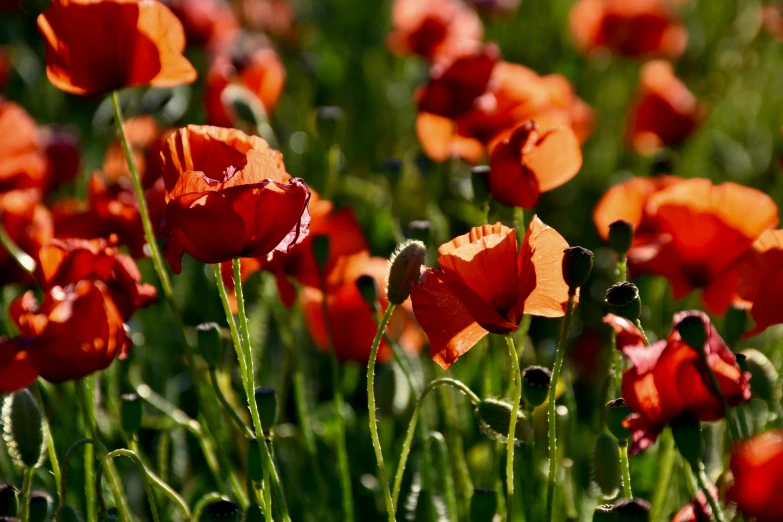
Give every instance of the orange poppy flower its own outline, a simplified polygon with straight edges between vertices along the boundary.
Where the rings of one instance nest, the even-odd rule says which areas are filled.
[[[207,73],[204,100],[208,122],[213,125],[225,127],[234,127],[236,119],[231,108],[227,106],[223,99],[224,89],[232,84],[240,85],[256,96],[268,113],[273,111],[282,93],[285,84],[286,74],[285,69],[276,51],[270,47],[264,47],[251,52],[227,52],[216,56]]]
[[[756,522],[776,522],[783,519],[783,504],[779,501],[783,495],[783,433],[771,431],[760,434],[736,446],[731,453],[730,466],[734,481],[728,492],[729,499],[736,503],[739,510],[746,516],[755,518]]]
[[[45,185],[48,165],[45,153],[42,149],[37,124],[22,107],[15,103],[0,99],[0,160],[0,191],[6,191],[16,189],[41,188]]]
[[[110,240],[100,239],[87,240],[79,239],[60,240],[55,238],[40,249],[38,269],[42,285],[45,289],[77,283],[81,280],[98,280],[104,283],[124,320],[128,320],[136,310],[147,306],[155,301],[156,289],[151,285],[141,282],[141,273],[132,258],[117,251],[115,237]]]
[[[541,193],[552,190],[564,184],[576,175],[582,164],[582,155],[578,139],[569,127],[554,127],[539,134],[535,121],[528,121],[516,129],[509,138],[501,141],[493,149],[490,158],[489,187],[493,198],[501,204],[529,209],[533,208],[538,202]]]
[[[52,83],[61,90],[78,95],[103,94],[126,87],[144,85],[159,87],[169,87],[196,81],[196,71],[182,53],[185,47],[185,38],[182,24],[166,6],[156,0],[52,0],[48,9],[38,17],[38,26],[46,41],[47,75]]]
[[[783,230],[766,230],[753,244],[752,248],[746,255],[742,265],[738,287],[738,294],[741,299],[753,303],[750,312],[756,323],[755,327],[743,336],[748,337],[756,335],[773,325],[783,323],[783,315],[779,306],[780,300],[783,296]]]
[[[379,311],[382,315],[388,306],[386,294],[387,260],[379,257],[371,257],[366,252],[362,255],[353,257],[343,273],[343,282],[328,289],[326,296],[330,326],[336,355],[342,362],[353,361],[363,364],[367,364],[377,327],[376,320],[370,307],[364,300],[355,283],[362,274],[374,277],[381,291],[379,298]],[[405,351],[415,354],[419,352],[425,343],[425,337],[416,323],[409,300],[397,308],[391,318],[387,332]],[[324,295],[321,291],[311,287],[304,287],[300,295],[305,322],[312,338],[318,347],[324,351],[328,348],[327,327],[324,321],[323,304]],[[392,350],[383,339],[378,355],[378,360],[383,363],[392,357]]]
[[[572,9],[570,16],[571,32],[577,47],[583,53],[592,53],[599,50],[606,50],[629,57],[643,57],[658,56],[675,59],[682,55],[687,42],[687,32],[674,11],[672,2],[668,0],[580,0]]]
[[[239,24],[229,4],[221,0],[167,0],[167,5],[183,24],[188,45],[205,46],[212,51],[216,51],[229,47],[236,37],[239,31]]]
[[[668,337],[650,346],[646,345],[642,334],[632,321],[609,313],[603,320],[617,332],[617,347],[632,363],[633,367],[624,372],[622,380],[622,396],[634,413],[623,422],[632,432],[631,454],[636,453],[653,443],[664,426],[683,413],[692,412],[703,421],[715,421],[724,417],[723,401],[705,383],[706,370],[698,352],[683,342],[677,329],[673,328]],[[727,402],[733,406],[750,399],[749,374],[743,374],[738,365],[735,358],[704,313],[696,311],[675,313],[674,326],[687,317],[695,316],[700,318],[708,335],[705,343],[706,359],[716,377]]]
[[[392,21],[393,29],[387,39],[387,47],[396,55],[415,54],[431,60],[450,53],[465,42],[482,40],[483,31],[481,20],[475,12],[460,1],[454,0],[395,0],[392,10]]]
[[[694,499],[683,507],[681,510],[676,513],[670,522],[709,522],[713,521],[712,512],[705,494],[701,491],[697,491]],[[717,498],[718,492],[717,488],[712,484],[708,482],[708,486],[714,498]]]
[[[563,76],[559,74],[551,74],[541,77],[542,82],[549,94],[550,110],[559,113],[551,116],[555,119],[562,118],[559,109],[567,113],[567,121],[581,143],[585,143],[592,133],[596,125],[594,112],[588,104],[578,97],[572,84]],[[547,115],[545,110],[542,115]]]
[[[633,274],[650,273],[664,276],[672,283],[674,299],[680,299],[698,287],[703,289],[702,302],[713,313],[722,314],[736,298],[742,260],[756,239],[765,231],[774,227],[778,222],[778,210],[771,198],[759,191],[729,182],[717,185],[706,179],[692,179],[680,181],[650,196],[645,210],[651,218],[652,228],[644,244],[636,244],[628,254],[629,268]]]
[[[438,269],[426,269],[418,285],[414,285],[411,296],[416,317],[430,339],[430,357],[445,370],[489,332],[503,334],[515,331],[524,314],[548,317],[564,316],[568,295],[568,287],[561,275],[563,252],[569,245],[554,229],[547,226],[534,216],[523,239],[522,247],[518,253],[515,231],[498,223],[474,228],[467,234],[458,237],[439,248]]]
[[[0,221],[9,236],[17,245],[22,250],[35,259],[41,247],[53,237],[53,230],[54,226],[51,214],[41,202],[41,192],[35,189],[15,190],[0,194]],[[4,247],[0,244],[0,285],[13,282],[29,282],[30,278],[17,264],[15,260]]]
[[[22,343],[15,339],[10,339],[0,338],[0,393],[11,393],[25,388],[34,382],[39,375],[31,363],[28,352],[21,348]]]
[[[680,79],[675,76],[672,65],[668,62],[657,60],[645,64],[640,73],[640,82],[635,99],[630,109],[626,134],[629,144],[640,153],[649,154],[662,147],[678,145],[690,136],[699,127],[704,115],[704,108]]]
[[[231,3],[242,22],[242,26],[253,31],[273,36],[278,40],[284,40],[295,44],[297,39],[296,28],[296,14],[293,6],[289,0],[239,0]]]
[[[166,208],[164,231],[166,242],[165,254],[175,273],[181,272],[181,257],[185,251],[202,263],[219,263],[239,257],[262,257],[275,250],[286,251],[303,240],[307,234],[309,219],[307,208],[310,192],[303,180],[291,177],[286,173],[281,153],[270,148],[263,139],[232,129],[192,125],[174,132],[167,140],[162,153]]]
[[[41,376],[52,382],[61,382],[84,377],[107,367],[129,342],[125,332],[123,319],[111,298],[108,288],[103,282],[83,280],[72,286],[51,288],[44,296],[43,300],[39,305],[32,291],[27,292],[12,302],[8,311],[21,332],[17,341],[29,355],[32,364]]]

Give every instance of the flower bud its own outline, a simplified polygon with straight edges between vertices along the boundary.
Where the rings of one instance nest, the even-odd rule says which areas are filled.
[[[240,507],[233,502],[225,500],[219,500],[209,504],[201,518],[202,522],[240,522],[242,514]]]
[[[430,243],[429,242],[433,227],[431,222],[426,220],[416,220],[409,223],[407,238],[419,241],[426,245]]]
[[[609,312],[613,314],[627,319],[634,322],[640,318],[642,308],[642,304],[639,295],[638,289],[633,283],[627,282],[622,282],[613,285],[607,291],[605,299],[605,303]]]
[[[211,367],[215,367],[220,363],[222,352],[221,330],[218,324],[214,322],[200,324],[196,327],[198,348],[201,355],[205,362]]]
[[[702,356],[705,355],[704,347],[707,338],[707,334],[703,320],[699,315],[686,315],[676,326],[682,340],[684,342]]]
[[[621,473],[619,455],[619,447],[616,439],[607,433],[602,433],[597,436],[594,457],[594,480],[602,492],[606,496],[613,496],[617,491],[621,484]]]
[[[751,390],[754,396],[766,401],[776,400],[779,392],[776,388],[779,376],[778,371],[770,360],[762,353],[754,349],[748,349],[737,355],[738,360],[741,354],[745,356],[745,365],[748,371],[752,376],[751,380],[752,386]]]
[[[319,269],[323,270],[328,260],[330,253],[330,238],[326,235],[314,235],[312,238],[312,246],[314,257]]]
[[[497,494],[495,490],[481,489],[474,489],[470,504],[470,522],[492,522],[497,511]]]
[[[35,491],[31,493],[29,511],[29,522],[49,522],[51,519],[55,505],[52,497],[51,497],[46,491]]]
[[[539,366],[532,366],[525,369],[522,373],[522,396],[526,403],[531,407],[535,407],[544,403],[547,399],[552,375],[550,369]]]
[[[633,224],[625,220],[620,219],[613,222],[609,225],[608,243],[611,249],[616,253],[619,258],[624,258],[632,247],[634,236],[634,228]]]
[[[344,119],[344,113],[341,108],[334,106],[324,106],[318,108],[316,114],[316,127],[319,136],[328,147],[334,144],[341,129],[341,125]]]
[[[615,522],[615,506],[610,504],[606,504],[604,505],[600,505],[595,508],[592,520],[592,522]]]
[[[565,249],[562,264],[562,269],[563,279],[569,287],[569,291],[573,293],[587,281],[593,266],[593,253],[585,248],[576,246]]]
[[[489,182],[490,169],[488,165],[480,165],[471,168],[471,179],[473,190],[473,201],[478,205],[484,206],[488,201],[490,197]]]
[[[78,514],[74,508],[68,505],[63,505],[58,508],[55,514],[54,522],[83,522],[82,517]]]
[[[0,485],[0,516],[16,516],[18,512],[17,490],[11,485],[3,484],[5,485]]]
[[[44,462],[44,453],[43,418],[40,410],[35,400],[29,390],[23,390],[6,397],[3,403],[2,412],[3,435],[9,454],[19,467],[28,468],[37,468]]]
[[[702,453],[702,449],[701,428],[699,418],[691,412],[687,412],[682,414],[670,422],[670,426],[675,443],[683,458],[695,469],[700,461]]]
[[[141,399],[136,393],[122,395],[121,400],[121,421],[123,430],[129,434],[136,434],[141,429],[143,414],[143,407]]]
[[[646,501],[639,499],[624,499],[617,503],[614,510],[616,522],[650,522],[650,505]]]
[[[256,388],[255,395],[259,414],[262,426],[265,431],[269,431],[276,424],[278,412],[278,408],[277,395],[275,390],[270,388]]]
[[[261,483],[263,480],[263,464],[259,439],[253,439],[249,441],[247,456],[248,473],[251,480],[256,483]]]
[[[606,403],[606,423],[609,430],[612,435],[619,440],[626,440],[630,437],[631,433],[623,424],[624,419],[628,417],[632,412],[623,398],[619,398]]]
[[[254,502],[255,503],[250,504],[246,512],[244,522],[264,522],[264,517],[263,513],[259,504]]]
[[[510,425],[512,405],[507,402],[495,399],[482,399],[474,409],[475,414],[483,433],[493,440],[504,442],[507,440]],[[515,432],[515,443],[522,443],[528,442],[532,438],[533,434],[532,428],[522,412],[518,410]]]
[[[421,274],[421,268],[425,260],[426,252],[426,247],[421,241],[409,240],[399,246],[390,258],[390,266],[388,280],[387,296],[390,303],[397,305],[403,304],[410,294],[412,285],[420,280]]]
[[[374,277],[365,274],[360,276],[355,283],[358,290],[364,301],[374,310],[377,308],[379,289],[377,281]]]

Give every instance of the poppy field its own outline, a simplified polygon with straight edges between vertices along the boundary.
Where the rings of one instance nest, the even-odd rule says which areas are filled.
[[[783,196],[783,4],[757,0],[0,0],[0,522],[577,522],[783,522],[783,238],[778,205]]]

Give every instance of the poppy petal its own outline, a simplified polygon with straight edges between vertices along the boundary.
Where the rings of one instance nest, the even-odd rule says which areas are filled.
[[[495,200],[504,205],[529,209],[534,207],[538,202],[541,192],[538,180],[533,171],[523,165],[520,156],[520,151],[515,149],[513,141],[505,140],[497,144],[492,150],[490,161],[489,185],[492,196]]]
[[[580,144],[573,130],[568,127],[556,127],[544,131],[531,150],[523,155],[524,164],[537,178],[540,192],[546,192],[554,189],[566,183],[577,174],[582,165],[582,156]]]
[[[529,225],[518,258],[519,284],[518,299],[524,313],[543,317],[560,317],[565,315],[568,299],[568,286],[562,278],[562,266],[563,251],[569,246],[564,238],[554,229],[545,224],[535,215]]]

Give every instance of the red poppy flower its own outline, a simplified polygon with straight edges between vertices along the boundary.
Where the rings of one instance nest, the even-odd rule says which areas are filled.
[[[82,280],[101,280],[106,286],[123,319],[127,321],[138,308],[145,307],[155,301],[156,291],[152,285],[141,282],[141,273],[132,258],[117,251],[116,246],[116,237],[112,240],[96,239],[91,240],[73,239],[64,240],[54,239],[43,246],[39,252],[39,261],[38,268],[42,285],[46,290],[55,286],[64,287]]]
[[[716,186],[706,179],[681,180],[649,197],[645,210],[652,225],[644,243],[636,243],[628,255],[629,267],[633,274],[650,273],[664,276],[672,283],[674,299],[680,299],[698,287],[703,289],[702,299],[708,310],[721,315],[737,297],[737,288],[743,256],[749,251],[754,241],[766,230],[774,227],[778,222],[778,210],[773,200],[760,191],[728,182]]]
[[[392,21],[393,29],[387,39],[387,45],[392,52],[398,55],[415,54],[431,60],[450,53],[465,42],[482,40],[483,29],[480,19],[474,11],[458,0],[395,0],[392,10]]]
[[[17,341],[29,355],[32,364],[41,376],[52,382],[59,382],[81,378],[107,367],[129,341],[126,335],[122,318],[113,301],[105,284],[100,281],[83,280],[75,285],[64,288],[55,286],[45,294],[42,303],[38,303],[32,291],[27,292],[10,304],[9,313],[21,332]]]
[[[307,206],[310,193],[306,184],[300,178],[291,178],[285,171],[281,154],[270,148],[265,140],[236,130],[192,125],[174,132],[167,140],[162,153],[166,208],[164,231],[167,240],[165,254],[176,274],[180,272],[183,251],[204,263],[220,263],[238,257],[261,257],[275,250],[286,251],[303,240],[307,233],[309,221]]]
[[[11,58],[11,46],[4,45],[0,47],[0,92],[3,92],[11,76],[13,69]],[[0,6],[0,12],[2,9]]]
[[[388,306],[385,290],[388,265],[386,258],[370,257],[367,252],[360,256],[354,256],[343,274],[343,282],[329,289],[326,295],[330,324],[336,356],[342,361],[353,361],[363,364],[367,364],[377,327],[376,320],[370,307],[364,300],[356,285],[356,280],[362,275],[369,275],[375,278],[381,291],[379,298],[379,310],[382,315]],[[416,323],[410,305],[410,300],[395,310],[387,330],[388,334],[405,350],[414,354],[419,353],[425,342],[424,335]],[[320,349],[325,350],[329,347],[326,326],[324,321],[323,306],[324,293],[312,287],[304,287],[300,296],[305,322],[312,338]],[[382,362],[389,360],[392,355],[391,349],[384,340],[381,344],[377,359]]]
[[[282,93],[286,77],[285,69],[276,51],[268,46],[251,52],[228,52],[218,55],[212,63],[207,74],[204,101],[209,123],[216,126],[234,127],[236,119],[231,108],[227,106],[223,99],[224,90],[230,85],[234,84],[244,87],[250,93],[256,96],[268,113],[273,111]]]
[[[296,14],[293,6],[289,0],[240,0],[231,3],[242,21],[242,26],[256,32],[271,35],[277,39],[295,43],[297,38],[296,29]]]
[[[659,56],[676,59],[683,53],[687,42],[687,31],[678,18],[673,8],[674,2],[666,0],[580,0],[572,9],[570,17],[571,31],[577,47],[584,53],[591,53],[603,49],[629,57],[642,57]]]
[[[28,352],[24,350],[20,347],[21,343],[16,339],[10,339],[0,338],[0,393],[11,393],[25,388],[34,382],[39,375],[31,363]]]
[[[780,304],[783,297],[783,230],[768,230],[758,238],[744,259],[740,273],[740,278],[738,286],[738,294],[740,298],[752,303],[751,314],[756,323],[755,327],[743,336],[748,337],[756,335],[773,325],[783,323]]]
[[[508,333],[516,330],[523,314],[551,317],[563,317],[568,299],[568,287],[562,278],[561,268],[563,252],[569,245],[557,232],[533,217],[518,254],[515,231],[498,223],[475,228],[439,248],[438,269],[426,269],[418,285],[414,285],[412,292],[413,309],[419,322],[430,339],[430,356],[445,370],[488,333]]]
[[[683,342],[677,329],[673,328],[668,337],[650,346],[646,346],[643,335],[632,322],[624,318],[609,314],[603,320],[617,332],[617,347],[634,365],[624,372],[622,382],[622,396],[634,413],[625,420],[625,424],[632,432],[631,452],[635,453],[644,449],[652,443],[665,425],[683,413],[692,412],[703,421],[715,421],[724,417],[723,403],[710,387],[705,384],[705,379],[709,380],[707,369],[696,351]],[[726,400],[733,406],[750,399],[749,374],[743,374],[738,365],[735,358],[704,313],[695,311],[675,313],[674,320],[675,325],[688,316],[700,317],[708,336],[705,344],[706,360],[716,377]]]
[[[46,190],[50,190],[76,178],[80,168],[81,160],[81,155],[78,138],[71,129],[63,127],[48,126],[39,130],[43,149],[46,155],[48,165]]]
[[[46,156],[41,146],[38,128],[35,122],[22,107],[12,102],[6,101],[0,98],[0,136],[4,137],[0,141],[0,191],[6,191],[15,189],[44,188],[48,166]]]
[[[490,159],[489,187],[493,198],[502,204],[530,209],[537,204],[541,193],[549,191],[562,185],[574,177],[582,166],[582,156],[579,142],[573,131],[567,127],[559,127],[551,128],[539,134],[536,122],[530,121],[517,128],[509,138],[498,143],[492,151]]]
[[[46,41],[47,53],[47,75],[52,83],[61,90],[78,95],[103,94],[126,87],[141,85],[168,87],[196,81],[196,71],[182,53],[185,47],[185,38],[182,24],[166,6],[156,0],[53,0],[47,10],[38,17],[38,25]]]
[[[690,136],[700,124],[704,114],[704,109],[682,81],[676,77],[671,63],[659,60],[646,63],[640,73],[640,84],[634,101],[630,109],[627,131],[627,141],[639,153],[649,154],[662,147],[678,145]]]
[[[670,522],[709,522],[713,521],[712,512],[705,494],[701,491],[697,491],[694,499],[683,507],[681,510],[676,513]],[[718,490],[713,484],[709,483],[708,486],[714,498],[717,498]]]
[[[166,3],[183,24],[188,45],[205,46],[212,51],[223,49],[230,46],[239,31],[239,24],[229,4],[221,0],[167,0]]]
[[[766,432],[736,446],[731,453],[730,466],[734,480],[727,496],[737,504],[738,509],[746,516],[755,518],[756,522],[776,522],[783,519],[783,504],[779,501],[783,495],[783,432]]]
[[[15,190],[0,194],[0,222],[10,237],[17,245],[22,250],[35,259],[41,247],[53,237],[53,222],[51,214],[42,203],[40,191],[33,189]],[[30,278],[17,264],[15,260],[4,247],[0,244],[0,284],[15,282],[29,282]]]

